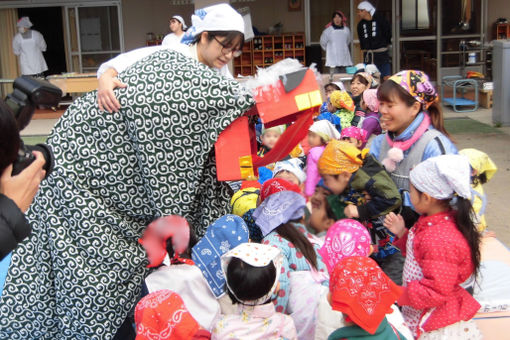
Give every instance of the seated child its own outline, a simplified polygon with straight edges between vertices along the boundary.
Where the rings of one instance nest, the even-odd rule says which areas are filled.
[[[229,296],[234,304],[237,304],[237,310],[235,314],[225,315],[218,319],[212,333],[212,339],[297,339],[296,330],[292,317],[276,312],[274,305],[271,301],[271,296],[279,290],[279,279],[282,263],[282,254],[278,249],[267,245],[252,243],[243,243],[223,255],[221,259],[222,268],[226,276],[226,288]]]
[[[207,228],[206,234],[197,243],[192,249],[192,260],[202,273],[212,293],[219,302],[222,314],[227,314],[235,309],[228,298],[225,294],[225,278],[220,263],[220,257],[225,253],[239,244],[248,242],[249,238],[249,234],[248,229],[244,221],[240,217],[233,215],[226,215],[219,218]]]
[[[400,340],[406,338],[388,322],[385,314],[392,313],[392,306],[402,293],[402,289],[390,280],[373,260],[368,257],[360,256],[352,256],[340,260],[335,267],[331,276],[328,299],[333,310],[341,312],[344,316],[344,327],[339,328],[329,335],[328,340],[353,339],[366,339],[371,338],[389,340]]]
[[[368,227],[372,237],[372,241],[376,246],[374,257],[385,260],[380,262],[382,268],[396,283],[401,282],[402,276],[403,258],[394,255],[399,251],[391,242],[393,236],[389,234],[379,218],[399,208],[402,203],[401,195],[395,184],[383,167],[374,157],[369,154],[363,157],[362,152],[349,142],[333,140],[328,144],[319,160],[318,167],[325,184],[337,196],[337,204],[345,206],[344,211],[345,217],[356,219]],[[364,197],[368,194],[369,200]]]
[[[361,121],[365,114],[365,111],[361,108],[360,104],[363,92],[368,89],[370,89],[373,81],[372,76],[366,72],[356,72],[350,82],[350,94],[355,106],[354,110],[355,114],[350,124],[353,126],[361,127]]]
[[[307,156],[306,169],[306,175],[305,188],[304,192],[306,197],[309,197],[313,195],[315,188],[320,179],[320,176],[317,167],[317,163],[327,143],[333,139],[339,139],[340,135],[332,123],[326,120],[321,120],[313,123],[310,127],[308,133],[308,142],[311,148]]]
[[[148,226],[139,242],[143,245],[147,252],[149,260],[149,267],[161,266],[144,280],[148,293],[152,293],[159,290],[168,289],[178,294],[184,301],[191,314],[204,329],[211,330],[214,320],[220,313],[220,305],[211,291],[199,268],[191,261],[191,248],[196,242],[194,236],[190,238],[190,228],[185,218],[171,214],[157,219]],[[171,258],[169,265],[160,266],[167,255]]]
[[[402,253],[406,256],[403,274],[403,293],[397,302],[401,307],[404,318],[416,338],[425,339],[483,339],[473,318],[481,306],[464,287],[476,277],[480,267],[480,235],[472,218],[470,175],[470,166],[466,157],[458,155],[442,155],[429,158],[419,164],[409,172],[411,202],[420,216],[411,229],[407,229],[402,216],[391,213],[386,216],[384,224],[400,239],[395,243],[401,247]]]
[[[152,293],[142,298],[135,307],[136,339],[139,340],[164,339],[182,339],[201,340],[210,339],[212,333],[200,327],[198,323],[188,311],[184,302],[178,294],[170,290],[164,289]]]
[[[340,139],[348,142],[352,144],[357,148],[360,150],[362,150],[366,144],[367,140],[366,135],[367,135],[366,131],[362,129],[357,127],[352,126],[342,130]]]
[[[328,106],[328,112],[323,113],[318,116],[316,120],[327,120],[331,122],[339,132],[344,128],[351,126],[351,122],[354,116],[354,103],[349,95],[344,91],[333,91],[329,97]]]
[[[368,89],[363,92],[361,103],[361,107],[365,112],[364,118],[361,123],[361,128],[367,132],[366,138],[367,142],[372,135],[378,135],[382,133],[382,132],[378,110],[379,110],[379,102],[377,98],[377,89]]]
[[[273,178],[280,178],[288,181],[299,186],[303,185],[306,179],[306,175],[302,168],[303,163],[300,159],[296,158],[293,158],[276,162],[273,171]]]
[[[497,167],[486,153],[472,148],[459,150],[459,154],[468,157],[471,168],[471,183],[473,194],[472,205],[477,218],[476,220],[479,232],[484,232],[488,226],[484,215],[487,202],[487,198],[483,189],[483,185],[493,177],[497,170]]]
[[[315,236],[322,240],[325,238],[327,231],[335,222],[337,220],[343,217],[343,210],[341,215],[337,216],[328,203],[327,197],[331,196],[332,194],[331,190],[324,185],[323,179],[320,180],[316,187],[313,195],[311,196],[310,201],[312,209],[309,221],[309,227],[315,232]]]
[[[285,130],[285,125],[280,125],[265,129],[263,126],[260,138],[261,145],[257,153],[258,156],[262,156],[274,147],[278,140]]]
[[[345,90],[344,88],[340,88],[338,84],[334,83],[329,83],[324,86],[325,95],[326,99],[321,106],[319,110],[319,114],[321,114],[327,112],[328,112],[327,106],[328,106],[329,97],[331,93],[332,92],[336,90]]]

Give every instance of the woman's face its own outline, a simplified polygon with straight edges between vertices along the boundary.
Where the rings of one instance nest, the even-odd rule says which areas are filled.
[[[241,35],[237,38],[228,46],[223,46],[226,38],[221,36],[216,36],[209,40],[208,32],[204,32],[201,36],[200,40],[197,46],[197,49],[199,61],[210,67],[220,69],[233,59],[235,51],[239,50],[241,42]]]
[[[363,93],[367,88],[367,86],[361,82],[360,82],[358,78],[354,78],[352,82],[351,81],[350,89],[353,96],[357,96]]]
[[[333,21],[334,25],[339,26],[343,25],[342,24],[342,17],[340,15],[336,14],[333,19]]]
[[[180,33],[182,30],[182,25],[177,19],[173,18],[170,20],[170,24],[169,27],[171,31],[171,32],[176,33]]]
[[[420,105],[417,101],[410,107],[402,100],[397,95],[393,95],[390,101],[380,101],[379,110],[382,119],[380,119],[382,128],[394,133],[398,136],[412,123],[420,109]]]

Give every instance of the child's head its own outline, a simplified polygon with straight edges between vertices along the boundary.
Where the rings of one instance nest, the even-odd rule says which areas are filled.
[[[180,216],[174,215],[169,215],[157,219],[149,224],[142,237],[139,241],[146,250],[149,262],[148,267],[159,267],[168,253],[172,263],[186,263],[186,259],[189,259],[190,255],[189,250],[196,242],[194,235],[190,232],[190,228],[186,219]]]
[[[207,228],[206,234],[197,243],[192,249],[192,258],[195,264],[201,271],[215,297],[218,298],[225,292],[225,281],[219,258],[228,251],[238,245],[249,241],[249,231],[243,219],[235,215],[226,215],[219,218]]]
[[[301,189],[299,186],[284,179],[278,178],[274,178],[264,182],[260,190],[259,203],[262,203],[265,199],[274,194],[284,191],[292,191],[296,193],[301,194]]]
[[[371,252],[371,238],[367,229],[358,221],[350,219],[343,219],[336,222],[329,228],[323,245],[319,251],[319,252],[331,275],[336,265],[341,259],[352,256],[369,256]]]
[[[357,127],[352,126],[346,128],[342,130],[341,135],[341,140],[348,142],[355,146],[356,148],[360,149],[364,147],[365,146],[367,141],[366,136],[367,138],[367,133],[366,131],[362,129]]]
[[[176,293],[170,290],[165,289],[156,291],[145,296],[140,300],[136,306],[134,315],[137,331],[137,339],[152,339],[156,338],[175,339],[192,339],[200,331],[204,332],[198,323],[188,311],[181,297]],[[173,335],[169,338],[169,334]]]
[[[468,157],[471,168],[471,180],[474,185],[480,184],[484,184],[493,177],[497,170],[497,167],[487,154],[479,150],[471,148],[467,148],[459,151],[459,154]]]
[[[479,249],[480,235],[472,218],[474,216],[471,203],[470,166],[466,157],[458,155],[443,155],[430,158],[418,164],[415,168],[410,171],[410,198],[416,212],[425,215],[449,210],[451,206],[456,210],[455,218],[457,227],[467,241],[471,249],[472,255],[472,260],[475,270],[475,275],[480,263],[480,253]]]
[[[377,90],[375,89],[368,89],[363,92],[361,104],[361,108],[364,110],[372,112],[378,112],[379,106],[379,102],[377,98]]]
[[[353,322],[360,327],[371,334],[375,334],[377,329],[387,314],[393,312],[391,307],[402,294],[402,288],[395,284],[380,268],[375,261],[368,257],[364,256],[353,256],[341,259],[336,265],[330,277],[329,293],[328,299],[333,310],[341,312],[348,317],[348,320]]]
[[[248,210],[256,208],[258,197],[259,197],[260,189],[255,187],[247,187],[236,192],[232,197],[230,202],[232,209],[232,213],[238,216],[242,217]]]
[[[297,158],[292,158],[290,159],[276,162],[273,170],[273,178],[280,178],[288,181],[292,183],[297,185],[301,185],[306,179],[306,173],[302,170],[302,166],[303,162]]]
[[[282,262],[282,255],[279,249],[268,245],[253,243],[244,243],[224,254],[221,259],[224,273],[225,271],[227,291],[233,303],[238,303],[250,306],[261,305],[269,302],[272,295],[277,291]]]
[[[381,115],[381,126],[385,129],[397,135],[401,134],[413,121],[421,111],[426,111],[430,116],[432,125],[438,130],[447,136],[449,136],[444,127],[444,122],[441,107],[437,104],[438,96],[436,91],[426,74],[420,71],[410,70],[406,70],[393,75],[378,88],[377,97],[379,101],[379,112]]]
[[[361,158],[361,151],[349,142],[343,141],[332,140],[327,145],[318,162],[318,166],[319,172],[324,180],[325,185],[336,195],[341,194],[347,187],[352,174],[360,168],[363,162]]]
[[[272,149],[277,142],[279,138],[283,133],[285,130],[285,125],[278,125],[280,126],[276,126],[269,128],[263,128],[262,131],[260,138],[263,145],[270,149]]]
[[[349,94],[345,91],[333,91],[330,96],[329,101],[335,110],[335,111],[330,111],[331,112],[335,112],[336,110],[340,109],[344,109],[348,111],[354,111],[355,107],[355,106],[354,102]],[[328,105],[328,109],[329,111],[329,106]]]
[[[350,90],[353,96],[358,96],[362,94],[365,90],[370,88],[372,83],[372,76],[369,74],[365,72],[359,72],[354,75],[350,82]]]
[[[320,120],[315,122],[310,126],[308,134],[308,142],[310,147],[314,147],[318,146],[325,145],[332,139],[339,139],[340,135],[337,130],[333,124],[326,120]]]
[[[341,89],[337,84],[333,83],[327,83],[324,88],[325,92],[326,98],[329,98],[331,93],[336,90],[341,90]]]
[[[312,209],[309,220],[309,226],[315,230],[318,233],[326,231],[335,221],[336,217],[328,202],[327,197],[332,194],[331,190],[324,185],[323,179],[321,179],[317,185],[313,194],[310,199]]]

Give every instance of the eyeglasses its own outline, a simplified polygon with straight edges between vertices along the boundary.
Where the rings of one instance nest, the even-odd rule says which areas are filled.
[[[235,51],[232,47],[228,47],[223,44],[223,42],[217,39],[216,36],[213,36],[213,37],[222,47],[222,48],[221,52],[225,55],[226,55],[232,52],[233,57],[239,57],[242,53],[242,51],[237,49]]]

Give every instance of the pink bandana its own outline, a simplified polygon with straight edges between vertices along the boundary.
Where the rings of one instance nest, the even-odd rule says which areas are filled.
[[[370,253],[370,248],[371,240],[369,232],[367,230],[362,224],[355,220],[349,219],[343,219],[338,221],[328,229],[324,243],[319,252],[330,274],[331,274],[336,264],[343,258],[351,256],[368,256]]]
[[[344,138],[351,137],[357,140],[362,142],[363,144],[367,142],[366,138],[368,133],[364,130],[360,128],[353,126],[351,126],[341,130],[341,136],[342,140]]]

